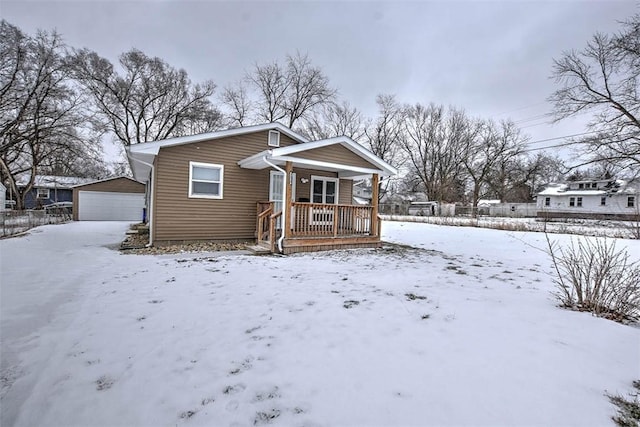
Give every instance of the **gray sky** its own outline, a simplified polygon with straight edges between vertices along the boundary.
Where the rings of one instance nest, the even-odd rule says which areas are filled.
[[[462,107],[471,115],[497,119],[513,118],[534,141],[584,132],[584,120],[573,120],[556,125],[546,124],[546,118],[531,119],[549,112],[552,108],[545,100],[556,87],[550,76],[553,58],[558,58],[564,49],[581,48],[596,31],[611,33],[620,29],[618,22],[637,12],[635,1],[501,1],[329,2],[325,1],[311,2],[128,1],[25,1],[0,0],[0,16],[29,33],[39,29],[58,29],[70,46],[91,48],[114,62],[120,53],[134,47],[186,70],[194,82],[212,78],[219,88],[238,79],[256,62],[283,60],[287,53],[308,53],[314,64],[322,67],[341,96],[370,116],[375,115],[375,94],[394,93],[401,102],[435,103]]]

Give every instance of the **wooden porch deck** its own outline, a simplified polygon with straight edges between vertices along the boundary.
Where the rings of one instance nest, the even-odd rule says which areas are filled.
[[[285,208],[289,213],[285,222],[285,235],[282,244],[282,252],[286,254],[336,249],[344,249],[370,247],[381,247],[379,232],[380,228],[376,210],[373,206],[368,206],[291,202]],[[283,212],[274,212],[274,202],[257,202],[257,222],[256,235],[258,244],[267,247],[274,253],[279,251],[277,242],[282,236]]]

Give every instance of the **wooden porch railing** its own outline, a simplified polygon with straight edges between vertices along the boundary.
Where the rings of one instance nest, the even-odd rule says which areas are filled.
[[[363,235],[372,235],[372,218],[373,206],[367,206],[326,204],[296,202],[292,202],[291,225],[291,237],[339,237]]]
[[[332,238],[338,238],[366,236],[373,236],[378,227],[373,227],[375,221],[379,221],[378,218],[373,218],[373,206],[367,206],[326,204],[299,202],[291,202],[291,213],[286,225],[290,231],[289,236],[293,238],[313,238],[317,237]],[[266,244],[275,252],[277,239],[282,234],[281,225],[282,211],[274,212],[274,202],[257,202],[257,217],[256,236],[258,243]]]

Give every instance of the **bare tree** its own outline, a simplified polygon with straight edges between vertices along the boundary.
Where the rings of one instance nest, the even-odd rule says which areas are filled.
[[[608,159],[626,167],[637,168],[640,164],[640,134],[638,78],[640,74],[640,15],[636,15],[623,24],[623,30],[617,35],[596,34],[583,50],[565,52],[560,59],[555,60],[552,75],[561,87],[551,95],[550,101],[554,103],[554,112],[557,120],[591,112],[592,116],[589,127],[593,134],[578,140],[590,146],[591,159],[587,162]]]
[[[547,183],[559,181],[563,179],[564,166],[562,160],[544,153],[539,153],[527,156],[524,152],[520,155],[512,156],[501,156],[493,170],[489,175],[487,184],[490,198],[498,199],[504,202],[520,202],[524,203],[531,202],[536,194],[542,190]]]
[[[75,77],[93,100],[96,109],[106,127],[125,146],[198,132],[204,132],[218,129],[221,124],[221,115],[208,99],[214,94],[215,85],[211,80],[199,84],[192,83],[185,70],[174,68],[160,58],[148,56],[139,50],[133,49],[122,54],[118,60],[122,71],[121,75],[108,60],[87,49],[75,50],[71,63]]]
[[[239,82],[225,87],[221,95],[221,99],[223,103],[229,111],[228,116],[229,123],[231,127],[241,127],[248,123],[250,112],[252,108],[252,103],[248,96],[247,89],[241,84],[243,83]]]
[[[288,90],[286,93],[285,110],[287,114],[288,127],[293,128],[294,123],[299,119],[304,117],[316,107],[332,101],[336,94],[336,90],[330,87],[328,78],[319,67],[314,67],[307,54],[303,55],[298,52],[296,54],[287,56],[287,76],[289,81]]]
[[[376,98],[376,102],[378,106],[378,116],[367,124],[364,131],[364,145],[374,154],[387,163],[398,168],[404,163],[404,154],[402,150],[402,128],[404,117],[404,112],[402,107],[398,103],[394,95],[384,94],[379,94]],[[390,178],[381,182],[378,193],[381,200],[388,191],[391,183]]]
[[[520,130],[511,121],[504,121],[497,125],[491,121],[480,121],[472,125],[473,128],[466,139],[467,146],[465,150],[466,155],[462,156],[461,160],[464,165],[472,184],[472,194],[471,201],[474,209],[482,196],[488,193],[492,175],[497,175],[502,181],[501,186],[505,184],[504,179],[510,164],[522,154],[526,140],[521,134]],[[500,181],[496,180],[495,185]]]
[[[347,136],[355,141],[360,141],[364,135],[365,131],[362,115],[358,109],[351,106],[346,100],[340,104],[330,103],[323,106],[320,112],[316,112],[308,118],[304,120],[304,124],[300,130],[306,136],[312,140],[317,140],[340,136]]]
[[[17,196],[17,209],[23,208],[25,195],[31,190],[36,175],[45,170],[51,170],[56,158],[75,159],[78,163],[92,161],[99,164],[101,146],[90,141],[95,141],[94,135],[89,133],[85,126],[87,118],[84,114],[85,107],[80,96],[74,89],[66,63],[65,47],[59,34],[40,31],[33,37],[25,34],[19,29],[3,20],[0,24],[0,61],[2,65],[0,77],[0,178]],[[27,184],[18,187],[20,181]]]
[[[403,123],[401,143],[409,163],[409,173],[415,175],[416,179],[420,181],[425,190],[428,199],[441,202],[458,201],[463,197],[465,176],[463,161],[467,154],[468,142],[472,128],[470,120],[463,111],[451,108],[447,111],[441,106],[431,104],[425,107],[419,103],[414,106],[406,107]]]
[[[256,114],[260,121],[274,122],[278,121],[286,117],[286,94],[289,84],[286,73],[276,60],[272,63],[261,65],[256,63],[253,70],[246,75],[246,79],[258,93],[258,101],[255,105],[257,109]]]
[[[313,66],[308,56],[298,53],[294,55],[287,55],[286,64],[283,68],[277,61],[262,65],[256,64],[251,72],[247,73],[246,80],[257,92],[258,100],[255,104],[257,109],[256,116],[261,120],[271,122],[281,121],[291,129],[299,119],[309,118],[315,108],[331,102],[335,98],[336,90],[330,87],[328,78],[319,67]]]

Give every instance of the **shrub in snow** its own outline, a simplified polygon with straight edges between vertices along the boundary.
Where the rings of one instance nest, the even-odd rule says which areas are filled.
[[[581,311],[588,311],[596,315],[622,322],[640,319],[640,263],[631,261],[626,250],[617,251],[615,241],[602,238],[572,240],[569,246],[561,247],[547,237],[548,247],[555,271],[556,297],[562,306]]]
[[[619,395],[613,396],[608,394],[607,396],[612,403],[618,407],[618,412],[616,416],[612,417],[613,421],[620,427],[640,427],[640,380],[637,380],[632,383],[635,392],[630,393],[631,400]]]

